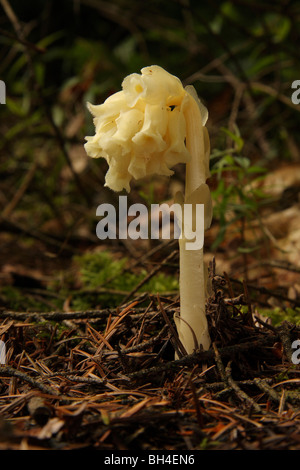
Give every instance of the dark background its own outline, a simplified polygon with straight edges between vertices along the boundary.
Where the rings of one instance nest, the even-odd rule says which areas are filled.
[[[256,288],[278,289],[297,304],[299,297],[299,238],[300,232],[299,199],[300,176],[299,145],[300,106],[291,102],[292,82],[300,78],[299,54],[300,4],[294,1],[251,2],[246,0],[205,2],[182,0],[151,1],[115,0],[109,2],[92,0],[70,1],[10,1],[0,0],[0,77],[7,86],[6,105],[0,105],[0,264],[0,297],[3,307],[25,309],[39,306],[44,309],[63,306],[70,288],[80,289],[83,284],[73,259],[103,249],[120,259],[125,256],[132,260],[152,247],[128,241],[125,245],[117,241],[102,244],[96,237],[96,208],[101,202],[116,201],[117,195],[102,187],[107,167],[105,161],[88,159],[83,148],[84,137],[93,133],[92,120],[86,109],[86,102],[101,103],[111,94],[119,90],[124,77],[148,65],[159,64],[187,84],[193,84],[209,111],[208,128],[212,146],[210,186],[214,202],[214,221],[205,241],[207,262],[215,255],[218,273],[226,272],[237,281],[247,280]],[[172,180],[157,178],[132,183],[131,201],[161,202],[172,199],[175,190],[184,185],[184,169],[179,165]],[[104,301],[92,298],[87,305],[94,306]],[[176,262],[168,273],[177,276]],[[268,299],[266,306],[273,308],[275,304]]]

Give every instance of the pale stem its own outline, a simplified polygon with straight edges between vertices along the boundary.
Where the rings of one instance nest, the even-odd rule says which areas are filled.
[[[186,241],[183,236],[179,241],[180,261],[180,317],[175,318],[177,328],[180,339],[187,353],[190,354],[202,345],[204,350],[209,349],[210,343],[210,339],[205,311],[206,282],[205,277],[203,255],[203,249],[191,250],[186,249]],[[185,200],[202,184],[206,183],[206,177],[205,146],[201,115],[199,108],[195,100],[191,96],[190,103],[185,113],[187,130],[186,139],[186,145],[192,157],[190,162],[186,164],[186,177]],[[195,337],[197,341],[195,345]]]
[[[189,99],[189,107],[188,105],[185,112],[186,124],[186,146],[191,156],[191,160],[186,165],[185,199],[187,199],[193,191],[197,189],[200,185],[206,182],[206,161],[205,148],[204,135],[200,110],[195,100],[191,96]]]

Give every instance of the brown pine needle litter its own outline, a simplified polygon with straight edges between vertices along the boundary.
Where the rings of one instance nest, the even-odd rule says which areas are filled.
[[[211,268],[212,291],[206,306],[213,346],[207,351],[198,351],[185,356],[174,328],[173,315],[179,308],[178,299],[144,294],[115,309],[85,311],[37,313],[1,311],[0,336],[6,347],[6,363],[0,366],[0,450],[57,450],[163,450],[174,451],[193,450],[300,450],[300,419],[299,366],[292,361],[292,343],[300,337],[300,328],[285,321],[277,328],[253,313],[246,285],[237,297],[226,297],[227,292],[233,293],[227,277],[216,276]]]

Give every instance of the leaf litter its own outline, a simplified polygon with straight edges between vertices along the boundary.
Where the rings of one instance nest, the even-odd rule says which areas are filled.
[[[178,297],[142,293],[116,308],[87,311],[27,312],[3,310],[1,314],[0,335],[6,347],[6,361],[0,367],[0,449],[58,450],[166,450],[170,451],[197,450],[300,450],[299,365],[292,362],[292,343],[300,337],[300,327],[287,321],[275,326],[257,313],[251,304],[246,283],[235,298],[228,277],[216,275],[213,263],[210,268],[211,293],[206,306],[212,342],[209,351],[196,351],[190,355],[183,355],[173,323],[174,313],[179,311]]]

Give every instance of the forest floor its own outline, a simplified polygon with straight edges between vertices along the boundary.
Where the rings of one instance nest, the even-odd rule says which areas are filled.
[[[212,348],[174,360],[174,350],[178,349],[177,339],[171,321],[173,315],[179,308],[178,299],[143,294],[120,308],[85,311],[37,313],[2,311],[1,335],[5,335],[11,365],[1,365],[0,428],[0,448],[18,450],[61,449],[136,450],[273,450],[300,449],[299,367],[292,362],[292,342],[300,336],[300,327],[285,321],[277,328],[254,314],[243,313],[241,305],[250,302],[244,291],[236,298],[225,298],[223,291],[225,280],[219,276],[213,276],[213,291],[207,306],[212,342]]]
[[[46,256],[45,241],[37,238],[31,246],[16,244],[16,231],[7,228],[2,234],[2,285],[24,289],[17,306],[2,295],[0,335],[5,345],[6,357],[0,369],[0,450],[54,450],[63,449],[142,451],[157,450],[179,451],[190,450],[300,450],[299,373],[298,356],[294,341],[300,340],[299,311],[299,259],[292,265],[289,258],[258,265],[254,263],[254,276],[249,269],[241,275],[232,276],[238,266],[229,253],[237,248],[232,237],[226,240],[227,251],[220,251],[215,258],[208,252],[211,293],[206,306],[212,343],[209,350],[175,358],[178,341],[172,315],[179,310],[179,291],[161,294],[133,289],[114,306],[96,303],[95,308],[76,309],[72,303],[72,294],[66,295],[61,309],[53,308],[54,290],[49,289],[49,282],[59,267],[64,273],[75,269],[69,256],[53,259]],[[178,265],[177,241],[157,246],[138,259],[135,264],[148,262],[146,279],[158,272],[168,273]],[[43,300],[46,309],[29,307],[31,298]],[[278,311],[279,321],[269,320],[268,313]],[[207,237],[213,237],[217,228],[213,226]],[[74,277],[79,287],[77,270]],[[8,264],[5,253],[10,255]]]

